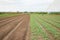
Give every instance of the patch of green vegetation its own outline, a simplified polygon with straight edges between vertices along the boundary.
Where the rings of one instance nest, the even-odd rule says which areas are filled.
[[[21,14],[13,13],[2,13],[1,15],[0,13],[0,18],[2,18],[14,16],[20,15]]]
[[[38,36],[43,36],[41,37],[45,40],[50,40],[47,35],[42,29],[40,26],[40,25],[37,24],[33,14],[32,13],[30,21],[31,23],[31,33],[32,35],[31,36],[32,40],[38,40]]]
[[[42,30],[41,26],[37,23],[36,18],[44,27],[46,30],[48,30],[50,34],[51,33],[55,39],[55,40],[60,40],[59,36],[60,37],[60,31],[57,30],[52,25],[46,22],[48,20],[48,22],[52,23],[52,24],[56,25],[57,27],[60,27],[60,24],[55,22],[54,22],[54,18],[56,19],[55,21],[57,21],[58,19],[60,19],[59,16],[56,16],[56,15],[49,15],[49,14],[44,14],[43,16],[42,14],[30,14],[30,25],[31,25],[31,33],[32,35],[31,35],[32,40],[38,40],[38,36],[42,36],[44,40],[51,40],[48,38],[48,35]],[[46,19],[46,21],[44,21]],[[53,21],[51,21],[52,19]],[[52,16],[50,17],[50,16]],[[51,17],[53,17],[51,18]],[[59,18],[57,19],[57,18]],[[49,19],[49,20],[48,19]]]

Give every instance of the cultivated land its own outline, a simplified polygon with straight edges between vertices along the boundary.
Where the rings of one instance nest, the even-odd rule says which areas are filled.
[[[0,20],[6,19],[12,17],[13,16],[17,16],[21,14],[13,13],[3,13],[1,14],[0,15]]]
[[[60,40],[60,15],[52,14],[36,14],[38,13],[32,14],[27,14],[29,13],[25,14],[27,13],[23,14],[0,14],[0,40]]]
[[[21,15],[10,17],[5,19],[5,18],[1,20],[0,21],[0,40],[29,40],[29,33],[30,31],[29,26],[29,22],[30,18],[29,15],[25,14],[19,14]]]
[[[60,40],[60,15],[50,14],[31,14],[30,19],[31,17],[30,21],[31,31],[31,40]]]

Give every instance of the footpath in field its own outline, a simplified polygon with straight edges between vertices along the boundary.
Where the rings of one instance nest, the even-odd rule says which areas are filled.
[[[0,40],[30,40],[30,37],[29,39],[30,35],[29,36],[30,32],[30,28],[29,24],[30,16],[26,14],[22,14],[22,15],[17,16],[4,19],[5,20],[0,20]]]
[[[58,21],[60,21],[60,18],[59,18],[60,16],[57,16],[57,15],[47,15],[45,14],[45,15],[41,15],[41,14],[31,14],[30,18],[32,18],[30,19],[30,26],[31,26],[31,40],[60,40],[60,23]],[[55,19],[57,19],[55,20]],[[57,20],[59,20],[57,21]],[[52,20],[53,20],[53,21]]]

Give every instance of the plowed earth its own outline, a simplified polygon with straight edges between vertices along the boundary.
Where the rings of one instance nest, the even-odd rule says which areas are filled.
[[[29,33],[30,35],[30,31],[29,24],[30,16],[26,14],[22,14],[22,15],[12,17],[1,19],[0,20],[0,40],[30,40],[30,38],[28,37],[30,37]]]

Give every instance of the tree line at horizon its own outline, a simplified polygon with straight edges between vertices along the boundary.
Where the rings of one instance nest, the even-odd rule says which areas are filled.
[[[27,12],[0,12],[0,14],[9,13],[29,13],[34,14],[32,13],[37,14],[60,14],[60,12],[29,12],[25,11]]]

